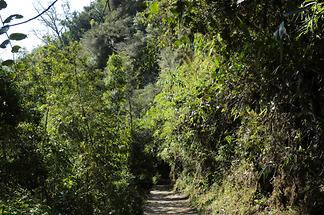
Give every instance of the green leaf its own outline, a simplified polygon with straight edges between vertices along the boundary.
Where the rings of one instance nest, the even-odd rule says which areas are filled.
[[[280,40],[282,40],[284,35],[287,35],[286,29],[284,23],[284,22],[283,20],[279,26],[279,28],[275,31],[273,35],[274,35],[275,39],[279,41]]]
[[[251,36],[249,30],[247,26],[242,19],[238,16],[237,17],[240,23],[240,25],[239,25],[242,31],[247,37],[249,39],[251,39]]]
[[[6,40],[1,43],[0,48],[1,48],[5,49],[10,42],[10,40],[6,39],[8,40]]]
[[[3,61],[2,64],[4,66],[10,66],[14,64],[14,61],[10,59],[9,60]]]
[[[1,10],[7,7],[7,5],[6,1],[2,0],[0,0],[0,10]]]
[[[9,30],[9,26],[8,25],[4,25],[6,26],[1,27],[0,31],[0,35],[4,34],[5,33]]]
[[[284,22],[285,21],[281,22],[280,26],[279,24],[279,30],[278,28],[279,32],[279,36],[282,40],[282,38],[286,33],[287,35],[286,30]]]
[[[10,35],[9,38],[11,40],[18,40],[16,41],[22,40],[28,37],[26,36],[28,35],[26,35],[22,33],[14,33]]]
[[[18,14],[15,14],[11,15],[4,20],[3,23],[5,23],[3,24],[8,23],[15,19],[21,19],[24,17],[22,15]]]
[[[150,12],[153,14],[157,15],[159,11],[159,3],[157,2],[153,2],[150,7]]]
[[[17,53],[20,49],[21,47],[17,45],[15,45],[14,47],[13,45],[11,52],[13,53]]]

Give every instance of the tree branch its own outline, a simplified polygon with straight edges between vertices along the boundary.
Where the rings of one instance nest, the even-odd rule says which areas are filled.
[[[52,5],[53,7],[55,3],[59,1],[57,0],[55,0],[51,5],[50,4],[46,10],[45,8],[45,10],[34,17],[31,18],[25,21],[14,24],[8,25],[6,26],[11,27],[27,23],[36,19],[40,17],[44,14],[51,9]]]
[[[109,0],[106,0],[105,6],[103,12],[105,12],[108,6],[110,12],[111,10],[111,9],[110,5]]]

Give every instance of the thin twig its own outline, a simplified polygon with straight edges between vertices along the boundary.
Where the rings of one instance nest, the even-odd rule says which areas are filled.
[[[109,10],[110,12],[111,10],[111,6],[110,8],[109,0],[107,0],[105,4],[105,6],[103,12],[103,14],[106,10],[108,6]]]
[[[45,8],[45,10],[34,17],[31,18],[25,21],[14,24],[8,25],[6,26],[11,27],[27,23],[34,20],[38,18],[44,14],[51,9],[52,5],[53,7],[55,3],[59,1],[57,0],[55,0],[51,5],[50,4],[46,10]]]

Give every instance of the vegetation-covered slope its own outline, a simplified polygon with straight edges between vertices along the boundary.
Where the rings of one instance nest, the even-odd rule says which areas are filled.
[[[323,80],[323,4],[316,1],[274,1],[270,2],[240,1],[160,1],[152,3],[146,15],[150,29],[159,42],[162,52],[160,65],[161,71],[157,86],[161,89],[146,117],[148,127],[153,126],[159,153],[171,166],[171,173],[180,189],[185,189],[195,199],[198,206],[207,209],[209,213],[250,214],[259,214],[271,212],[275,214],[318,214],[323,212],[322,168],[323,158],[323,94],[322,90]]]

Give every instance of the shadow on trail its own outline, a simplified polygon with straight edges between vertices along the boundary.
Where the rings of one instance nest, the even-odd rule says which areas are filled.
[[[163,215],[171,214],[186,215],[193,215],[193,214],[197,215],[197,211],[190,207],[190,205],[189,201],[187,197],[183,195],[177,194],[173,192],[171,186],[167,185],[158,185],[155,189],[150,192],[150,195],[145,207],[145,211],[144,214],[147,215],[158,215],[156,214]]]

